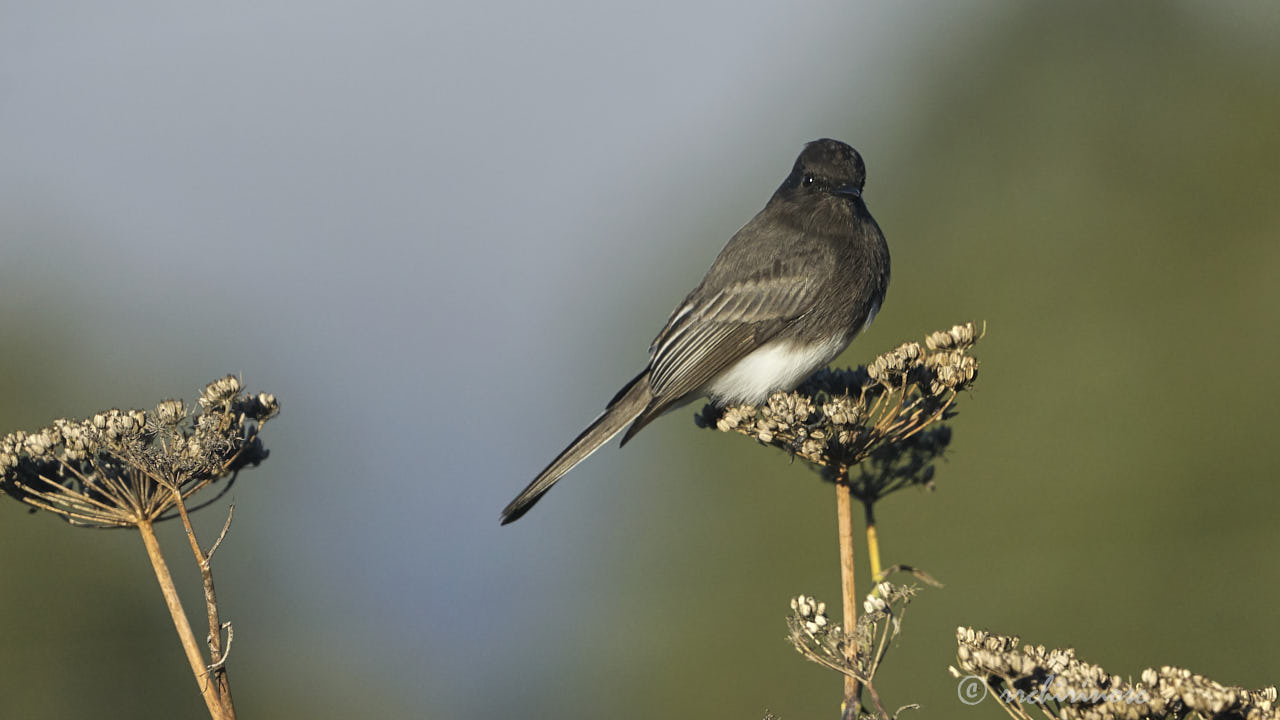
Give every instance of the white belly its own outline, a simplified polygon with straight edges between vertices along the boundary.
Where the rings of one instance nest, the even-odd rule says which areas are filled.
[[[705,387],[706,393],[721,404],[761,404],[775,391],[792,389],[814,372],[832,361],[847,345],[846,337],[840,335],[814,345],[804,346],[793,340],[775,341],[762,346],[710,380]]]

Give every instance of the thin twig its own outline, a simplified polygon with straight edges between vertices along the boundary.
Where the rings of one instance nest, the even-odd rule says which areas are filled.
[[[229,622],[224,622],[222,628],[226,630],[226,643],[223,651],[221,655],[215,662],[208,666],[209,672],[215,672],[222,669],[226,664],[234,637],[234,626]]]
[[[883,659],[887,652],[890,630],[893,625],[894,618],[890,616],[884,624],[879,643],[876,648],[876,655],[868,672],[869,677],[874,678]],[[905,613],[905,604],[900,612]],[[892,607],[888,607],[888,611],[892,614]]]
[[[188,512],[196,512],[217,502],[230,491],[233,487],[239,474],[239,470],[235,470],[230,476],[216,495],[207,500],[188,508]],[[165,515],[159,519],[170,519],[174,515]],[[188,497],[192,493],[187,493]]]
[[[883,578],[879,578],[882,580],[898,572],[905,572],[910,574],[916,579],[932,587],[939,588],[943,588],[944,584],[940,582],[924,570],[911,566],[899,563],[885,568],[882,572]]]
[[[875,689],[873,684],[867,683],[866,687],[879,714],[882,720],[893,720],[887,712],[882,703],[878,693]]]
[[[225,655],[222,644],[222,632],[223,625],[220,620],[213,577],[208,555],[203,552],[197,539],[180,490],[171,483],[165,482],[174,494],[175,505],[179,512],[193,554],[200,569],[203,583],[209,627],[208,644],[211,658],[219,659],[209,666],[216,678],[219,696],[221,700],[225,720],[233,720],[236,716],[230,689],[229,678],[225,666]],[[222,533],[214,545],[215,550],[229,528],[231,516],[229,511],[228,519],[224,525]]]
[[[212,557],[227,535],[233,519],[234,509],[234,504],[230,504],[228,508],[227,518],[221,531],[218,537],[205,554],[205,560],[202,564],[202,567],[208,565]]]

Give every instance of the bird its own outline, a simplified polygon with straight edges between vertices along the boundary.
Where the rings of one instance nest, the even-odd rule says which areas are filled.
[[[790,391],[841,353],[858,333],[871,324],[884,302],[890,278],[890,256],[885,238],[862,197],[866,173],[863,158],[852,146],[826,137],[805,144],[788,175],[761,210],[729,239],[699,284],[677,306],[651,344],[647,365],[611,399],[605,410],[562,451],[501,513],[502,526],[521,518],[561,477],[626,428],[621,446],[660,415],[706,395],[717,405],[760,404],[776,391]]]

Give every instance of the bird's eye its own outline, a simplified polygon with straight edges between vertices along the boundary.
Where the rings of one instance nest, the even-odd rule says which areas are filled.
[[[813,184],[816,178],[811,174],[805,174],[802,178],[803,184],[807,186]]]

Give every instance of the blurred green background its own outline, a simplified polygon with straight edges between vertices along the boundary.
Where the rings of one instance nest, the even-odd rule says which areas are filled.
[[[229,669],[242,717],[498,718],[836,717],[840,679],[800,658],[783,640],[788,599],[800,592],[838,598],[833,491],[802,467],[742,438],[695,430],[688,410],[659,421],[621,452],[605,448],[516,526],[498,529],[497,512],[642,364],[648,340],[733,231],[764,203],[806,140],[832,135],[858,146],[869,165],[868,202],[891,243],[895,274],[883,314],[840,360],[853,365],[906,340],[969,318],[988,323],[977,390],[964,398],[936,493],[900,493],[878,506],[884,560],[921,566],[947,585],[918,596],[878,683],[887,706],[920,703],[925,717],[1002,717],[996,705],[962,706],[947,670],[962,623],[1064,647],[1123,676],[1168,663],[1249,688],[1280,682],[1275,368],[1280,352],[1280,7],[1273,3],[692,3],[605,7],[589,4],[428,6],[283,2],[208,6],[39,4],[0,8],[0,430],[29,429],[110,406],[148,406],[230,372],[281,398],[285,412],[265,433],[272,457],[235,487],[236,523],[216,562],[220,601],[237,631]],[[136,535],[71,529],[6,500],[0,508],[0,718],[199,718],[203,711]],[[198,609],[198,576],[184,556],[177,526],[162,533],[190,610]],[[198,519],[211,540],[223,518],[212,508]]]

